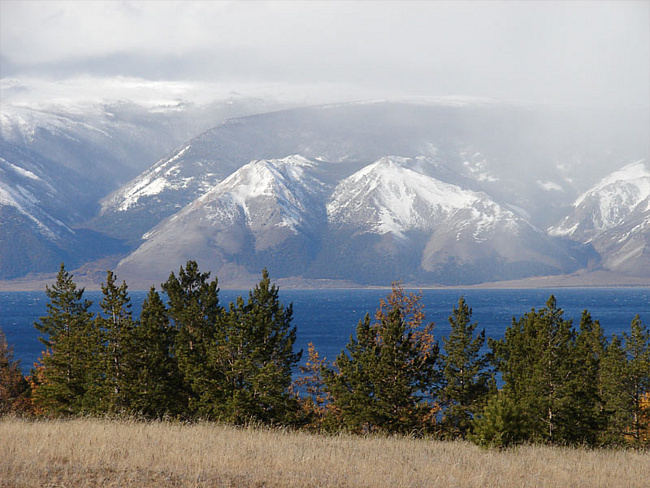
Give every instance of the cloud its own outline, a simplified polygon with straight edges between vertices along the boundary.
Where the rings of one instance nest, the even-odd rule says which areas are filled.
[[[0,41],[2,76],[43,75],[62,77],[83,75],[104,76],[135,76],[144,78],[223,82],[322,83],[366,87],[370,92],[391,95],[435,95],[462,94],[487,97],[635,106],[649,106],[650,8],[648,2],[629,1],[597,2],[528,2],[316,1],[303,2],[291,1],[101,1],[83,2],[2,0]]]

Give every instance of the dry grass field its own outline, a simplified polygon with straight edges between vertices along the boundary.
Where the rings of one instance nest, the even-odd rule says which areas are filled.
[[[466,442],[444,442],[405,438],[363,438],[344,435],[328,436],[263,429],[237,428],[212,424],[185,425],[172,423],[78,419],[66,421],[24,421],[16,419],[0,419],[0,487],[349,487],[627,487],[647,487],[650,479],[650,452],[569,449],[526,446],[503,452],[484,451]]]

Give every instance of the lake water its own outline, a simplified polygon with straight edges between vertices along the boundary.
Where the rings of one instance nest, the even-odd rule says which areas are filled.
[[[608,337],[627,331],[634,316],[638,313],[645,324],[650,323],[650,288],[625,288],[579,289],[564,288],[558,289],[514,290],[424,290],[422,294],[428,321],[436,323],[435,334],[438,339],[449,336],[448,317],[462,294],[473,311],[473,318],[489,337],[501,338],[514,317],[519,317],[533,308],[542,308],[551,294],[556,296],[559,307],[563,309],[565,318],[572,318],[577,327],[583,309],[589,310],[593,318],[599,320]],[[294,323],[297,327],[297,348],[307,350],[307,342],[313,342],[321,355],[333,360],[344,347],[359,321],[367,313],[373,314],[379,304],[379,300],[387,295],[388,290],[280,290],[281,302],[294,304]],[[44,292],[0,292],[0,326],[14,350],[14,357],[21,360],[23,371],[28,372],[41,354],[42,346],[38,339],[39,334],[32,324],[46,313],[47,298]],[[135,317],[139,315],[141,303],[147,292],[130,292]],[[248,292],[221,290],[220,301],[224,305],[242,294],[246,297]],[[94,302],[93,310],[98,311],[102,292],[87,292],[84,296]]]

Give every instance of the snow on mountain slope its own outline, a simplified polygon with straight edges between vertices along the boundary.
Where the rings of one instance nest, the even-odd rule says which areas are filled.
[[[569,237],[582,242],[589,242],[602,233],[623,224],[629,216],[633,215],[636,209],[645,202],[650,194],[650,169],[647,162],[641,160],[627,165],[604,178],[593,187],[578,197],[573,204],[572,212],[557,225],[550,228],[548,232],[552,235]]]
[[[285,229],[295,234],[305,229],[313,228],[322,217],[322,199],[327,186],[315,176],[316,163],[298,155],[294,155],[283,159],[265,160],[255,160],[244,166],[170,219],[170,222],[177,222],[197,213],[217,226],[242,220],[255,235],[273,229]],[[147,240],[159,232],[160,226],[143,236]],[[259,243],[255,247],[266,247]]]
[[[39,176],[50,187],[41,204],[61,218],[77,224],[94,215],[99,199],[151,164],[159,154],[172,148],[175,140],[182,140],[186,135],[184,131],[174,136],[175,129],[169,127],[180,115],[154,114],[143,108],[126,103],[109,103],[67,107],[56,106],[36,108],[20,106],[3,105],[0,115],[0,155],[7,163]],[[53,197],[66,208],[50,209]]]
[[[650,195],[634,209],[622,223],[597,235],[592,241],[593,246],[598,250],[602,257],[602,268],[623,273],[632,276],[650,278]]]
[[[43,237],[49,240],[56,241],[64,236],[69,237],[73,234],[72,230],[62,222],[48,214],[38,207],[38,199],[30,192],[18,184],[13,188],[6,185],[0,181],[0,206],[12,207],[20,214],[36,225]]]
[[[339,164],[339,168],[330,170],[329,182],[334,184],[353,173],[363,166],[391,154],[413,158],[412,169],[466,188],[510,195],[522,182],[513,183],[512,163],[518,168],[521,153],[535,168],[539,165],[531,163],[545,159],[544,149],[518,142],[512,136],[512,130],[531,123],[531,115],[526,109],[480,106],[419,105],[415,103],[376,102],[363,104],[343,104],[332,106],[292,109],[229,120],[191,140],[105,199],[96,225],[110,232],[134,241],[160,221],[178,211],[251,160],[282,158],[292,154],[301,154],[311,160]],[[531,214],[538,208],[530,202],[521,202]],[[520,177],[531,178],[535,171],[524,171]]]
[[[167,156],[103,200],[100,214],[94,222],[93,228],[138,243],[143,234],[165,218],[177,212],[251,160],[282,158],[292,154],[300,154],[314,161],[327,162],[340,165],[329,172],[328,183],[336,184],[362,167],[387,155],[422,158],[422,162],[412,162],[411,169],[469,190],[482,191],[509,208],[517,207],[525,211],[535,225],[545,228],[558,220],[563,209],[608,171],[612,163],[608,150],[622,155],[621,147],[636,154],[636,145],[612,140],[581,126],[578,119],[537,107],[525,107],[512,104],[461,104],[376,101],[369,103],[353,103],[290,109],[230,119],[181,144]],[[582,166],[575,172],[576,162],[584,159],[599,168],[586,171]]]
[[[348,270],[361,263],[363,270],[361,275],[379,277],[385,270],[410,280],[434,280],[448,283],[481,281],[492,275],[504,279],[535,273],[553,274],[576,268],[580,265],[568,249],[531,225],[522,217],[496,203],[485,193],[468,190],[410,169],[414,164],[409,158],[386,157],[370,165],[339,183],[327,207],[330,229],[318,267],[320,273],[331,272],[330,277],[352,278]],[[345,257],[346,261],[337,269],[333,265]]]
[[[610,172],[617,160],[634,160],[647,153],[637,133],[627,133],[622,139],[580,126],[581,116],[566,119],[563,114],[506,104],[426,104],[388,101],[283,110],[226,120],[203,111],[199,122],[215,127],[191,139],[180,134],[198,125],[186,123],[198,111],[180,105],[158,111],[128,103],[108,103],[86,108],[3,107],[0,123],[0,155],[4,160],[0,180],[25,210],[49,228],[49,222],[27,208],[29,201],[79,234],[82,226],[125,241],[137,251],[143,272],[156,268],[165,275],[185,259],[202,259],[256,276],[264,265],[280,276],[329,277],[382,285],[398,277],[418,283],[471,282],[572,270],[584,258],[578,244],[572,249],[538,229],[546,229],[575,198]],[[38,225],[12,204],[0,225],[18,235],[17,218],[38,230]],[[135,167],[146,167],[145,160],[159,162],[134,178]],[[609,115],[603,127],[609,131],[613,123]],[[119,189],[116,185],[133,178]],[[6,238],[6,249],[14,250]]]
[[[551,235],[564,236],[583,243],[590,243],[601,256],[601,266],[607,270],[621,272],[634,276],[650,277],[650,169],[646,161],[637,161],[626,166],[604,178],[600,182],[576,199],[570,213],[557,225],[548,230]]]
[[[19,167],[0,157],[0,275],[4,278],[18,277],[38,268],[56,266],[66,254],[65,250],[71,248],[77,236],[70,228],[43,208],[40,198],[46,191],[54,191],[42,178],[31,171]]]
[[[330,221],[333,225],[357,226],[361,232],[370,232],[378,234],[391,233],[402,238],[407,230],[432,230],[456,210],[471,207],[485,197],[410,169],[405,166],[410,163],[410,158],[386,157],[370,165],[339,183],[327,208]],[[489,219],[486,214],[475,215],[482,220],[482,225],[489,225]],[[500,211],[495,204],[494,211]]]
[[[312,219],[321,215],[322,197],[327,187],[324,183],[315,177],[313,173],[316,167],[315,163],[299,155],[295,155],[283,159],[254,161],[240,169],[199,200],[203,202],[210,201],[226,194],[244,213],[247,223],[254,232],[269,225],[286,228],[295,233],[302,229],[310,228],[319,222]],[[271,208],[278,212],[274,219],[270,214],[268,220],[263,216]],[[265,206],[270,204],[270,208]]]
[[[54,271],[63,259],[68,263],[88,261],[99,254],[116,252],[113,239],[99,239],[95,231],[85,230],[70,234],[70,228],[78,229],[97,213],[100,199],[142,171],[175,146],[237,111],[237,107],[215,104],[207,107],[175,106],[172,110],[150,104],[145,106],[130,102],[85,102],[62,104],[47,103],[14,105],[3,97],[0,113],[0,185],[4,205],[0,218],[0,278],[15,275],[18,269],[24,272]]]
[[[324,199],[329,187],[320,180],[317,164],[301,156],[295,155],[280,159],[251,161],[179,212],[170,217],[144,235],[145,242],[132,254],[121,261],[117,269],[126,276],[134,274],[140,277],[158,272],[160,258],[166,267],[171,262],[183,264],[183,259],[195,259],[210,269],[217,270],[229,265],[236,267],[272,266],[285,272],[298,271],[308,263],[317,246],[318,234],[326,223]]]
[[[511,211],[500,206],[483,193],[463,189],[411,169],[423,166],[423,161],[396,156],[384,157],[342,180],[335,187],[327,181],[332,165],[295,155],[280,159],[255,160],[244,166],[144,235],[144,244],[120,262],[117,271],[124,277],[162,279],[167,272],[192,258],[214,272],[253,275],[266,266],[277,276],[344,279],[369,284],[384,282],[388,273],[398,279],[421,280],[434,279],[440,282],[481,281],[491,274],[506,278],[525,276],[530,272],[557,273],[578,266],[568,251]],[[450,263],[465,268],[461,277],[449,269]]]
[[[88,137],[88,133],[96,133],[101,136],[110,137],[109,133],[96,124],[88,121],[96,116],[101,121],[101,112],[98,106],[93,106],[76,114],[64,114],[46,110],[26,107],[20,107],[8,105],[0,113],[0,137],[13,142],[33,142],[39,131],[45,131],[63,136],[72,140],[77,140],[81,137]]]
[[[102,208],[104,209],[113,205],[117,206],[118,211],[125,211],[137,204],[141,198],[159,194],[166,188],[172,185],[167,177],[171,176],[178,168],[172,165],[177,160],[188,150],[190,146],[186,146],[176,153],[172,158],[167,161],[167,168],[160,166],[156,166],[125,187],[122,188],[120,193],[123,198],[118,198],[114,195],[102,202]]]

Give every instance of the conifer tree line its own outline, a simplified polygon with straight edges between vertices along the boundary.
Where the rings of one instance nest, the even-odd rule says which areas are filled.
[[[565,318],[553,295],[541,310],[533,310],[513,320],[501,339],[488,338],[472,319],[472,309],[462,296],[449,317],[450,337],[434,338],[434,324],[427,322],[420,294],[408,293],[397,283],[372,316],[365,315],[339,356],[328,362],[310,342],[306,361],[298,367],[303,351],[295,351],[296,327],[292,325],[293,305],[284,306],[265,269],[260,282],[247,294],[224,306],[220,304],[217,279],[199,270],[197,262],[189,261],[160,286],[166,299],[152,286],[143,302],[140,317],[133,317],[127,285],[109,271],[102,286],[101,313],[91,314],[91,304],[62,264],[55,283],[47,288],[47,314],[34,324],[46,349],[29,376],[23,377],[4,336],[0,333],[0,415],[11,413],[36,416],[105,415],[128,415],[151,419],[210,420],[237,424],[253,423],[307,429],[311,431],[421,435],[447,439],[469,439],[482,446],[502,448],[525,442],[566,445],[650,447],[650,331],[637,315],[631,322],[630,332],[607,339],[599,323],[585,309],[577,327]]]

